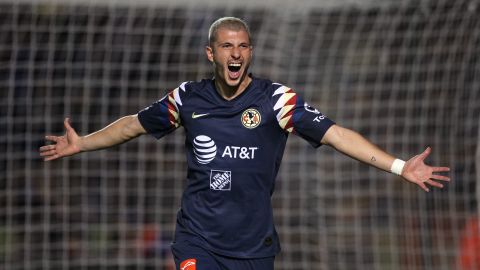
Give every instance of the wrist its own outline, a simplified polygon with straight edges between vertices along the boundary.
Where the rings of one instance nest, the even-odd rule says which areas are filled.
[[[87,151],[86,147],[85,146],[85,136],[82,136],[78,138],[77,148],[78,152],[83,152]]]
[[[406,162],[402,160],[398,159],[395,159],[392,164],[390,169],[391,173],[401,176]]]

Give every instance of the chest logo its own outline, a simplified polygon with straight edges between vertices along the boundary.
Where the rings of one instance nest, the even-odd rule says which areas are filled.
[[[217,152],[217,147],[215,143],[210,137],[203,135],[199,135],[194,139],[193,144],[193,149],[195,156],[197,160],[200,164],[207,164],[211,162],[215,157]]]
[[[211,170],[210,179],[210,189],[214,190],[223,191],[227,191],[231,190],[231,182],[232,180],[231,171],[213,170]]]
[[[259,111],[255,109],[249,108],[242,113],[241,118],[242,125],[249,129],[252,129],[257,127],[261,122],[261,115]]]
[[[206,116],[210,113],[199,114],[196,114],[194,111],[192,114],[192,119],[194,119]]]

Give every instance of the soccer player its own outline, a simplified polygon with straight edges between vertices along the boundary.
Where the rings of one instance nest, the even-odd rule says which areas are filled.
[[[71,126],[67,118],[64,122],[66,133],[62,136],[45,136],[53,144],[40,147],[41,156],[48,161],[82,152],[106,148],[125,142],[143,134],[150,134],[159,139],[181,126],[185,128],[188,171],[187,177],[188,183],[182,197],[181,208],[178,212],[175,236],[172,249],[177,268],[185,270],[220,269],[258,270],[273,269],[274,259],[280,250],[279,240],[273,222],[271,199],[275,181],[289,133],[293,133],[301,137],[313,146],[328,145],[353,158],[383,170],[400,175],[406,180],[418,185],[425,191],[429,191],[428,185],[440,188],[444,187],[439,181],[449,181],[449,177],[437,173],[449,171],[449,167],[433,167],[425,164],[424,159],[431,153],[429,148],[405,162],[383,151],[356,132],[338,125],[316,109],[310,106],[292,89],[286,86],[256,77],[248,72],[253,53],[249,29],[245,22],[237,18],[225,17],[214,22],[209,29],[209,43],[206,47],[206,56],[213,66],[214,78],[193,82],[185,82],[158,101],[136,114],[123,117],[99,131],[80,137]]]

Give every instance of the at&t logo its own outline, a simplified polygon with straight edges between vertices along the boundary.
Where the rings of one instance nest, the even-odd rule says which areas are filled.
[[[193,149],[195,156],[197,160],[200,164],[207,164],[211,162],[215,157],[217,152],[217,147],[215,143],[210,137],[204,135],[200,135],[196,137],[195,138],[193,142]]]

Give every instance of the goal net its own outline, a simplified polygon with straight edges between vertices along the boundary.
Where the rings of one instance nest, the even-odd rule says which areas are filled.
[[[391,174],[374,169],[344,156],[326,146],[317,149],[295,136],[290,136],[273,197],[275,219],[283,250],[276,260],[275,268],[288,270],[315,269],[480,269],[475,239],[479,234],[474,225],[479,222],[478,156],[480,107],[480,8],[478,2],[465,0],[439,0],[395,1],[391,0],[257,1],[168,1],[164,0],[114,1],[30,1],[0,0],[0,230],[0,269],[18,270],[47,269],[173,269],[170,251],[175,219],[186,177],[183,128],[158,141],[146,136],[111,149],[83,154],[48,163],[42,161],[37,152],[47,134],[62,134],[64,117],[70,117],[74,128],[82,135],[97,130],[123,115],[134,114],[183,82],[212,76],[212,69],[204,53],[209,25],[220,16],[236,16],[245,19],[251,26],[254,45],[253,74],[291,86],[309,102],[341,125],[355,130],[399,158],[406,159],[421,152],[429,145],[433,150],[426,163],[450,166],[452,182],[443,189],[433,189],[427,193]]]

